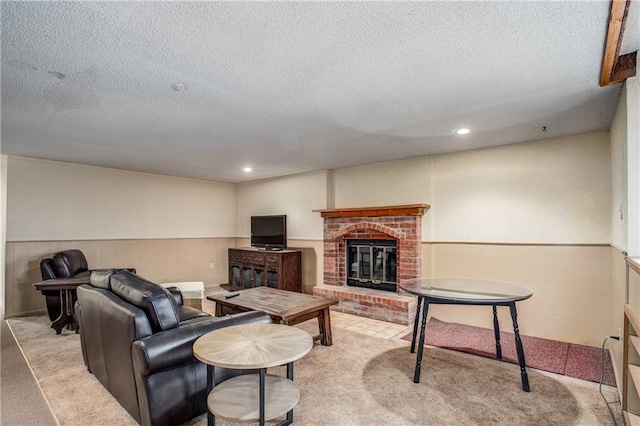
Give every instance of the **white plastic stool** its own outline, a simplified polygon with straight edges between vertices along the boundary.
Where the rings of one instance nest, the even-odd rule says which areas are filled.
[[[165,287],[176,287],[180,289],[183,296],[184,304],[202,310],[202,301],[204,298],[204,284],[201,280],[197,282],[177,282],[163,283],[159,285]]]

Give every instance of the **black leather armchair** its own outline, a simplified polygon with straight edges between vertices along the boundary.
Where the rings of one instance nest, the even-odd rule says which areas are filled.
[[[182,305],[181,291],[176,288],[166,289],[128,271],[95,271],[91,273],[90,284],[82,284],[77,289],[76,313],[80,324],[81,345],[85,364],[89,370],[132,416],[141,425],[178,425],[206,412],[207,371],[206,366],[195,359],[192,350],[193,343],[199,337],[218,328],[247,323],[271,323],[270,316],[262,312],[249,312],[217,318],[191,307]],[[242,372],[235,370],[215,368],[216,384]]]
[[[89,269],[86,258],[82,251],[78,249],[71,249],[56,253],[50,258],[42,259],[39,264],[43,282],[53,279],[76,278],[86,277],[88,283],[92,270]],[[62,298],[69,297],[68,309],[71,310],[70,314],[72,321],[74,316],[73,307],[77,298],[75,289],[67,289],[68,294],[57,290],[52,290],[42,289],[41,292],[45,297],[48,315],[53,323],[61,317],[62,310],[64,304]],[[136,268],[126,268],[135,274]],[[73,325],[73,321],[68,324]]]
[[[54,278],[89,277],[90,273],[85,256],[79,249],[72,249],[56,253],[50,258],[46,258],[41,260],[39,264],[43,282]],[[42,294],[45,296],[48,315],[51,321],[55,321],[61,315],[61,295],[59,290],[42,290]],[[73,292],[73,303],[75,303],[75,292]]]

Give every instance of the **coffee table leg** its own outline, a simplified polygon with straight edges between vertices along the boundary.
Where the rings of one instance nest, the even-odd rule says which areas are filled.
[[[214,366],[210,365],[207,365],[207,401],[209,393],[213,390],[215,385]],[[211,412],[208,407],[208,401],[207,404],[207,426],[215,426],[215,417]]]
[[[422,359],[424,348],[425,333],[429,303],[425,299],[422,315],[421,329],[417,357],[415,370],[414,375],[414,383],[419,383],[420,379],[420,375]]]
[[[287,377],[288,379],[293,381],[294,377],[294,373],[293,362],[289,362],[287,365]]]
[[[294,363],[290,361],[287,365],[287,378],[292,381],[293,381],[294,377]],[[293,422],[293,409],[292,409],[287,413],[286,420],[284,423],[286,425],[291,425]]]
[[[332,346],[332,337],[330,317],[330,310],[328,307],[319,311],[318,319],[319,327],[319,332],[322,337],[321,344],[327,346]]]
[[[265,426],[265,388],[266,372],[266,368],[261,368],[259,374],[259,422],[260,426]]]
[[[414,353],[415,351],[415,346],[418,327],[418,325],[420,317],[420,311],[422,303],[422,298],[418,296],[416,311],[416,315],[415,315],[413,331],[410,353]]]
[[[496,344],[496,355],[497,359],[502,359],[502,355],[500,337],[500,332],[498,319],[497,314],[497,309],[496,305],[493,305],[493,316],[494,332]]]
[[[523,391],[528,392],[530,391],[528,377],[526,370],[526,365],[524,351],[522,343],[519,332],[519,328],[517,322],[517,313],[516,309],[515,302],[511,302],[509,306],[512,319],[515,337],[515,341],[519,364],[521,372],[521,376]]]

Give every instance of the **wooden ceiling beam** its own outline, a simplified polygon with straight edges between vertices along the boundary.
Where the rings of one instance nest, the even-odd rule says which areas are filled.
[[[619,56],[614,66],[614,70],[612,75],[610,84],[622,82],[628,78],[635,76],[636,70],[637,52],[633,52],[628,54]]]
[[[619,53],[629,6],[631,0],[612,0],[608,25],[606,41],[601,73],[600,86],[605,86],[623,81],[625,79],[614,81],[614,74],[617,72],[616,65],[619,61]],[[627,75],[630,71],[626,68],[618,75]],[[632,75],[635,75],[635,69]],[[635,55],[633,60],[635,63]]]

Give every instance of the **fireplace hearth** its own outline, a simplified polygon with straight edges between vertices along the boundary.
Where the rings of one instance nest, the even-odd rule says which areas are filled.
[[[348,239],[346,242],[346,254],[347,258],[346,263],[348,270],[347,277],[347,285],[395,292],[397,289],[397,240],[374,240]]]

